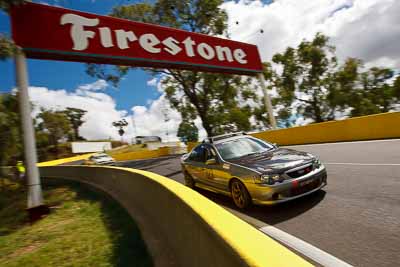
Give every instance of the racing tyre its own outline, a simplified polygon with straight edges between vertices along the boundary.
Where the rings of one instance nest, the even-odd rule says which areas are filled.
[[[235,179],[231,184],[231,194],[234,202],[237,207],[241,209],[245,209],[251,205],[251,199],[249,194],[246,188],[243,183],[238,180]]]
[[[195,186],[195,182],[194,180],[186,170],[184,173],[185,186],[186,185],[188,187],[193,189]]]

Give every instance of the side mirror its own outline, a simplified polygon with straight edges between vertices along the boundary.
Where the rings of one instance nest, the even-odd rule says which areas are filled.
[[[216,160],[217,159],[210,159],[206,161],[205,164],[208,165],[215,165],[217,163]]]

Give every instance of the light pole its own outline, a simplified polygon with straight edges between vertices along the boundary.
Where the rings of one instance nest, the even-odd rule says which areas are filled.
[[[37,165],[37,156],[35,142],[35,137],[33,123],[31,115],[31,106],[29,101],[28,84],[28,77],[25,54],[19,47],[15,56],[16,77],[16,81],[18,89],[19,106],[22,125],[24,149],[28,192],[27,201],[27,209],[29,213],[31,221],[39,219],[43,214],[48,213],[48,208],[43,203],[43,199],[39,171]]]
[[[263,91],[264,97],[264,103],[266,107],[270,123],[272,129],[276,129],[277,127],[276,121],[274,116],[273,113],[272,105],[270,97],[268,93],[267,88],[265,84],[265,81],[263,73],[258,73],[258,78]]]

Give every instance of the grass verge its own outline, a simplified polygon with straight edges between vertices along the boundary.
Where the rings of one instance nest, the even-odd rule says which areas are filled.
[[[20,266],[153,266],[152,260],[142,239],[140,232],[135,223],[128,214],[117,202],[101,193],[91,190],[85,186],[70,182],[59,185],[48,185],[43,188],[45,202],[50,206],[52,211],[50,215],[32,225],[28,222],[28,218],[25,210],[26,204],[26,192],[24,187],[19,184],[7,182],[0,189],[0,265],[9,267]]]

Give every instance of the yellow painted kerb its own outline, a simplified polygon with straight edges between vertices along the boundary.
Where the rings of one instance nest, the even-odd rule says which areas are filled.
[[[60,159],[50,161],[42,162],[38,163],[37,166],[41,167],[50,166],[54,166],[71,162],[75,161],[88,159],[91,155],[96,154],[94,153],[90,153],[88,154],[87,154],[71,157]]]

